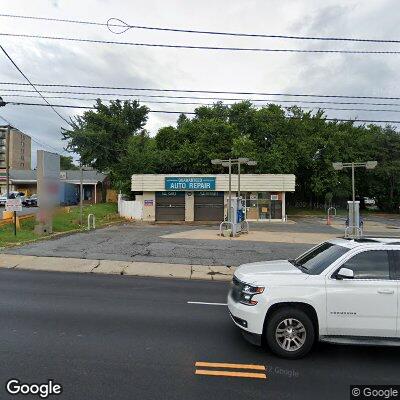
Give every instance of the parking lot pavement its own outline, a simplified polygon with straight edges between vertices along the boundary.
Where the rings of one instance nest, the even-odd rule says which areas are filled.
[[[69,400],[84,399],[108,400],[155,399],[267,399],[348,399],[350,384],[393,384],[398,382],[399,348],[360,347],[320,345],[305,359],[291,361],[277,358],[267,351],[247,343],[230,319],[225,306],[228,283],[206,282],[40,272],[0,270],[0,338],[0,399],[15,399],[5,393],[5,384],[9,378],[17,378],[25,382],[45,382],[51,378],[63,386],[63,395],[50,397]],[[228,363],[264,366],[266,379],[195,375],[195,362],[210,363]],[[188,304],[188,301],[222,303],[218,305]]]
[[[205,265],[218,265],[235,266],[248,262],[294,257],[310,247],[310,244],[268,243],[254,241],[220,240],[199,240],[166,238],[162,236],[192,230],[198,227],[179,225],[156,225],[128,223],[121,225],[117,225],[89,232],[85,232],[30,244],[21,247],[7,249],[5,253],[28,255],[84,258],[129,261],[142,261],[168,263]],[[217,233],[217,227],[204,226],[203,228],[213,230]]]
[[[14,254],[55,257],[64,257],[127,261],[139,261],[159,263],[170,263],[200,265],[214,265],[237,266],[244,263],[268,260],[294,258],[317,243],[332,237],[343,235],[342,227],[344,220],[335,227],[328,226],[322,218],[297,218],[294,224],[269,223],[250,223],[251,233],[246,239],[246,235],[238,239],[226,239],[218,238],[218,225],[184,225],[162,224],[128,223],[112,226],[88,232],[79,233],[50,240],[42,241],[6,250],[4,252]],[[400,230],[393,229],[387,232],[391,235],[400,235]]]
[[[140,261],[158,263],[166,263],[204,265],[216,265],[237,266],[244,263],[295,257],[313,245],[331,237],[343,235],[342,226],[345,222],[340,220],[333,226],[328,226],[322,218],[296,218],[293,224],[272,223],[250,223],[250,234],[237,239],[222,239],[217,236],[219,225],[187,225],[132,223],[112,226],[88,232],[84,232],[4,250],[5,253],[38,256],[83,258],[99,260]],[[396,229],[387,230],[386,235],[399,235],[400,231]]]

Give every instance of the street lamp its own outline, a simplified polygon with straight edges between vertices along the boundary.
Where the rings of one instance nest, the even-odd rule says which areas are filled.
[[[332,165],[335,170],[340,171],[347,168],[351,168],[352,172],[352,224],[353,236],[355,233],[355,168],[364,168],[368,170],[372,170],[377,166],[378,162],[376,161],[368,161],[366,162],[353,162],[349,163],[337,162],[333,162]]]
[[[228,221],[231,222],[231,204],[232,194],[231,196],[232,188],[231,180],[232,170],[232,165],[238,165],[238,197],[240,197],[240,166],[243,164],[251,166],[257,165],[257,161],[250,160],[247,158],[242,157],[242,158],[222,160],[220,159],[215,159],[211,160],[211,164],[216,165],[221,165],[229,168],[229,194],[228,217]]]

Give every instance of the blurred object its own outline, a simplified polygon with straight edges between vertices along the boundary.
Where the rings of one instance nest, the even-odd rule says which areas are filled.
[[[53,215],[55,207],[59,206],[60,190],[60,158],[59,154],[52,153],[41,150],[37,150],[37,183],[38,205],[40,208],[37,219],[38,224],[36,225],[34,230],[35,234],[43,235],[44,234],[51,234],[53,230]]]

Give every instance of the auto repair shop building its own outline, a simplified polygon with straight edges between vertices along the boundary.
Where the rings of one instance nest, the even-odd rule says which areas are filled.
[[[142,202],[143,208],[142,218],[146,221],[223,221],[226,214],[226,208],[229,195],[229,174],[207,175],[188,175],[176,174],[172,175],[152,174],[132,175],[131,189],[137,201]],[[246,205],[246,216],[249,221],[263,221],[278,220],[285,221],[286,216],[285,201],[286,192],[295,192],[295,176],[291,174],[241,174],[241,195]],[[232,175],[232,196],[237,196],[238,175]]]

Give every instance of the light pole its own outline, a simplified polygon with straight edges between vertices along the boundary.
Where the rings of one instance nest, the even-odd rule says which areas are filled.
[[[232,194],[231,196],[232,188],[231,180],[232,170],[232,165],[238,165],[238,198],[241,195],[240,190],[240,171],[241,173],[240,166],[243,164],[251,166],[257,165],[256,161],[249,160],[248,158],[243,158],[231,159],[231,158],[226,160],[214,159],[210,161],[214,165],[221,165],[224,167],[228,167],[229,173],[229,196],[227,214],[228,221],[231,222],[231,204]]]
[[[338,171],[348,168],[351,168],[352,174],[352,230],[354,236],[355,234],[355,227],[356,223],[355,218],[355,168],[364,168],[368,170],[372,170],[377,166],[378,162],[376,161],[368,161],[366,162],[354,162],[348,163],[336,162],[332,163],[334,169]]]

